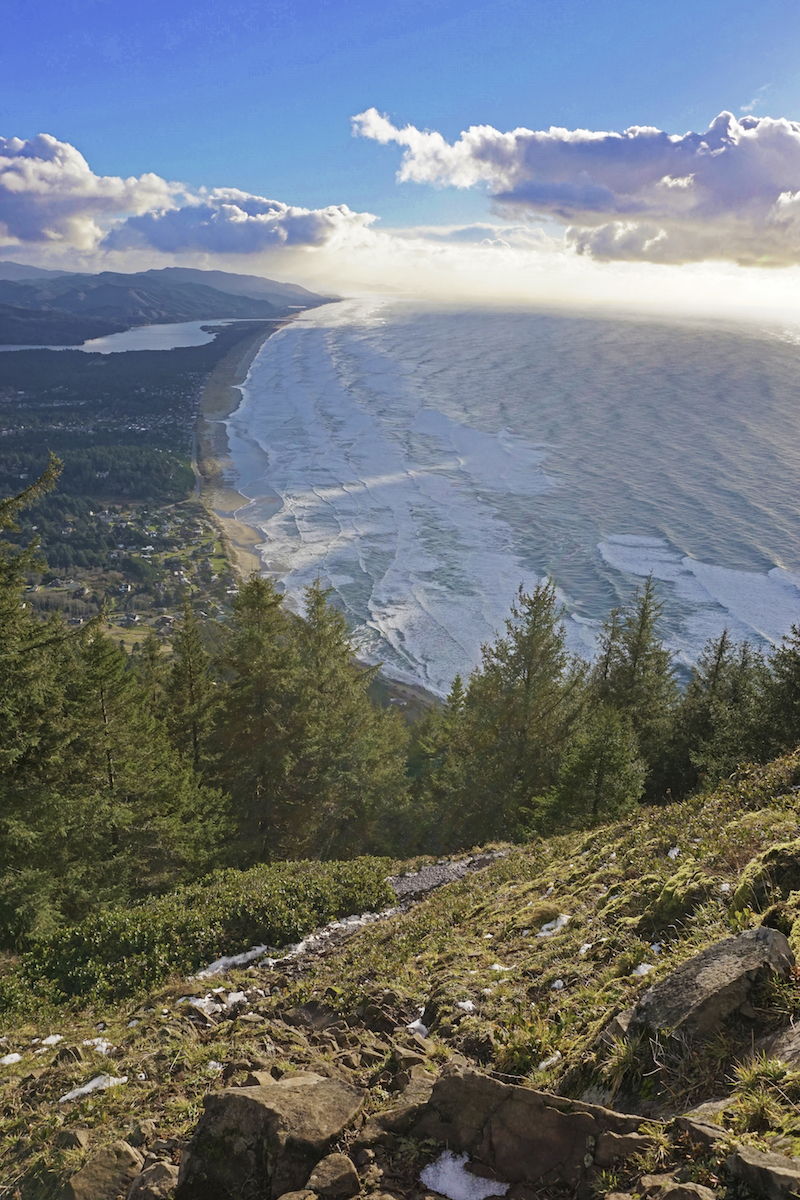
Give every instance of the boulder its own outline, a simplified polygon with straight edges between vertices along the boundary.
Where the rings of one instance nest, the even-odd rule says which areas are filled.
[[[608,1109],[501,1082],[473,1070],[446,1070],[434,1086],[429,1104],[410,1132],[415,1139],[430,1138],[457,1153],[468,1153],[502,1180],[536,1187],[558,1185],[576,1188],[594,1167],[595,1146],[607,1131],[622,1137],[638,1132],[642,1117],[618,1113]]]
[[[323,1158],[315,1167],[307,1181],[306,1188],[327,1200],[348,1200],[359,1193],[360,1181],[355,1167],[347,1156],[341,1153],[334,1153]]]
[[[755,1050],[765,1055],[769,1058],[776,1058],[793,1067],[800,1065],[800,1027],[796,1026],[784,1029],[761,1039],[755,1045]]]
[[[116,1141],[90,1159],[67,1183],[62,1193],[62,1200],[125,1200],[132,1182],[142,1169],[143,1157],[125,1141]]]
[[[82,1128],[73,1128],[71,1129],[63,1129],[56,1135],[55,1144],[58,1147],[64,1149],[85,1149],[89,1144],[91,1139],[90,1130]]]
[[[770,1200],[786,1200],[800,1191],[800,1158],[790,1158],[780,1154],[759,1152],[751,1147],[741,1145],[725,1161],[725,1167],[728,1174],[744,1183],[757,1195],[766,1197]]]
[[[643,1134],[633,1133],[621,1134],[608,1130],[599,1135],[594,1155],[594,1165],[601,1168],[609,1167],[630,1157],[635,1154],[640,1154],[653,1147],[654,1143],[653,1139]]]
[[[173,1195],[178,1181],[179,1169],[169,1162],[160,1161],[147,1167],[134,1179],[126,1200],[169,1200]]]
[[[303,1189],[311,1169],[360,1112],[364,1099],[364,1090],[310,1072],[288,1075],[260,1086],[226,1089],[205,1097],[203,1115],[182,1158],[176,1200],[242,1200],[252,1196],[278,1198],[285,1193]]]
[[[800,839],[790,842],[774,845],[752,860],[743,872],[734,894],[732,906],[735,912],[749,906],[761,911],[768,904],[777,900],[786,900],[792,892],[800,889]]]
[[[671,1033],[678,1032],[701,1036],[710,1034],[731,1014],[746,1004],[749,993],[755,983],[773,973],[785,978],[794,963],[794,957],[785,936],[777,930],[761,927],[726,939],[709,947],[683,964],[669,976],[646,990],[635,1007],[628,1029],[628,1037],[642,1029]]]

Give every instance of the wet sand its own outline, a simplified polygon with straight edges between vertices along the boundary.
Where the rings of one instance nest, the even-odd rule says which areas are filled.
[[[206,383],[201,400],[196,430],[196,468],[200,482],[200,495],[203,502],[214,516],[230,547],[234,564],[244,578],[264,567],[256,547],[264,540],[261,532],[237,519],[234,513],[249,502],[233,485],[235,470],[230,454],[224,421],[235,411],[241,401],[240,387],[244,382],[251,364],[267,338],[286,324],[287,320],[262,323],[252,338],[237,346],[217,364]]]

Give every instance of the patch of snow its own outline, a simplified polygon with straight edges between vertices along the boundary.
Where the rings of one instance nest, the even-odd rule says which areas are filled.
[[[85,1085],[74,1089],[59,1098],[59,1104],[80,1098],[95,1091],[106,1090],[112,1087],[128,1083],[128,1076],[114,1077],[104,1073],[95,1077]]]
[[[42,1039],[42,1046],[55,1046],[64,1040],[64,1035],[56,1034],[52,1034]]]
[[[461,1010],[467,1013],[471,1013],[475,1011],[475,1005],[473,1001],[469,999],[457,1002],[456,1003],[456,1007]]]
[[[538,1071],[544,1071],[555,1065],[560,1060],[562,1056],[559,1051],[557,1051],[550,1057],[541,1061],[538,1065]]]
[[[562,990],[565,986],[563,979],[557,978],[551,985],[551,990]]]
[[[108,1057],[116,1048],[111,1042],[98,1036],[97,1038],[87,1039],[82,1042],[82,1045],[93,1048],[100,1054]]]
[[[469,1159],[467,1154],[457,1155],[450,1151],[445,1151],[436,1161],[430,1164],[421,1172],[420,1180],[425,1187],[451,1200],[483,1200],[491,1196],[505,1196],[511,1185],[477,1177],[469,1173],[465,1168]]]
[[[580,948],[579,952],[580,956],[585,956],[588,952],[593,946],[593,943],[584,943]]]
[[[512,969],[497,962],[492,965],[490,969],[497,972],[508,971]]]
[[[225,973],[233,967],[245,965],[262,956],[269,949],[265,944],[239,954],[230,956],[222,956],[197,973],[198,978],[210,978]]]
[[[246,993],[242,991],[237,992],[233,992],[228,995],[226,1003],[227,1007],[232,1007],[241,1003],[246,1003],[247,1001]]]
[[[147,1077],[145,1073],[143,1072],[139,1072],[136,1077],[138,1081],[146,1081]]]
[[[655,969],[654,965],[649,963],[643,962],[634,969],[632,973],[634,977],[643,977],[649,974],[653,970]]]
[[[0,1066],[12,1065],[21,1061],[22,1055],[16,1052],[12,1052],[0,1058]]]
[[[731,890],[731,883],[725,882],[720,885],[720,889],[719,889],[721,893],[729,893]]]
[[[488,940],[493,938],[495,936],[491,933],[487,933],[483,935],[484,940]]]
[[[570,914],[562,913],[555,919],[543,925],[537,934],[537,938],[548,938],[566,926],[570,920]]]
[[[224,1068],[222,1063],[215,1060],[210,1060],[206,1069],[209,1074],[216,1075],[222,1072]]]
[[[193,1006],[209,1016],[217,1014],[224,1010],[224,1005],[210,996],[205,997],[198,997],[193,1000]]]
[[[415,1033],[424,1038],[428,1037],[429,1029],[422,1023],[421,1019],[417,1019],[406,1026],[407,1031],[413,1034]]]
[[[650,945],[650,948],[653,953],[657,955],[661,953],[662,944],[657,942]]]
[[[675,846],[668,851],[668,856],[671,860],[675,860],[680,855],[680,851],[679,847]]]
[[[488,996],[492,994],[494,989],[490,987],[486,987],[482,989],[482,994]]]
[[[529,936],[531,931],[529,928],[526,928],[522,930],[522,936],[525,937]]]
[[[138,1019],[133,1019],[127,1023],[127,1028],[135,1028],[139,1023]]]
[[[554,891],[554,885],[550,884],[543,895],[547,896],[551,895]]]
[[[609,861],[615,861],[617,856],[616,852],[612,852],[610,856],[609,857]]]

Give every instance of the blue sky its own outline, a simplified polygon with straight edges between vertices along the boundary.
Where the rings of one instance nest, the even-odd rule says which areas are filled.
[[[555,2],[416,0],[314,0],[213,3],[203,0],[60,0],[6,0],[0,54],[0,136],[25,141],[43,132],[79,151],[95,177],[155,176],[185,184],[197,199],[198,189],[231,189],[313,211],[334,205],[379,218],[370,229],[414,229],[488,222],[509,228],[508,245],[515,245],[514,229],[537,223],[550,236],[575,222],[593,230],[598,221],[576,206],[531,200],[519,180],[490,174],[463,183],[446,170],[434,174],[414,165],[398,183],[404,143],[371,128],[354,139],[350,119],[372,108],[389,117],[393,128],[437,131],[451,145],[472,125],[486,125],[503,134],[516,128],[621,131],[638,124],[678,135],[707,129],[719,112],[800,120],[800,5],[783,0],[647,3],[562,0]],[[13,224],[0,256],[49,259],[58,252],[87,255],[91,237],[69,234],[56,222],[41,235]],[[156,239],[141,221],[134,234],[103,243],[105,253],[166,253],[166,224]],[[93,210],[102,231],[145,207],[127,195],[118,212]],[[571,246],[600,261],[609,236],[591,234]],[[800,190],[793,168],[772,182],[772,200]],[[721,257],[720,247],[686,251],[685,238],[670,260]],[[661,245],[651,230],[626,256],[665,258],[640,246]],[[666,215],[646,201],[655,221],[677,220],[674,204]],[[746,251],[753,262],[776,252],[761,245]],[[184,241],[170,243],[170,253],[201,253]],[[237,251],[236,270],[255,244]],[[152,199],[153,209],[184,201]],[[741,237],[731,261],[741,261]]]
[[[723,108],[736,112],[759,94],[757,113],[800,118],[800,5],[772,0],[661,3],[585,0],[496,0],[492,4],[445,0],[355,0],[249,3],[172,0],[68,0],[57,3],[5,0],[0,135],[26,138],[43,131],[78,147],[99,175],[128,175],[151,171],[198,186],[229,186],[311,207],[339,203],[376,212],[390,225],[485,217],[482,197],[396,185],[397,154],[350,137],[350,117],[373,105],[399,122],[437,129],[451,140],[471,124],[546,129],[551,125],[618,130],[634,124],[657,126],[674,134],[704,128]]]

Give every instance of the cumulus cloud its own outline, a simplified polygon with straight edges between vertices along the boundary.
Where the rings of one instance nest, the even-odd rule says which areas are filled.
[[[182,184],[170,183],[154,173],[128,178],[95,175],[83,155],[73,146],[43,133],[29,140],[0,138],[0,245],[37,244],[64,252],[148,250],[176,254],[194,252],[223,255],[247,255],[285,247],[319,247],[343,240],[358,241],[376,219],[372,214],[354,212],[344,205],[313,209],[297,207],[230,188],[192,193]]]
[[[634,126],[621,133],[554,128],[538,132],[520,128],[505,134],[489,126],[473,126],[450,144],[438,132],[397,127],[373,108],[353,118],[356,135],[404,147],[398,179],[461,188],[486,185],[498,211],[519,217],[542,215],[568,224],[566,239],[578,252],[597,258],[671,263],[715,259],[751,264],[781,265],[800,262],[800,124],[788,120],[719,114],[706,132],[672,135],[651,127]]]
[[[155,206],[169,207],[180,188],[153,174],[126,178],[94,175],[82,154],[74,147],[45,133],[30,139],[0,138],[0,240],[13,243],[59,243],[81,249],[92,249],[104,235],[104,222],[123,213],[139,214]]]
[[[344,205],[313,209],[293,206],[233,189],[215,189],[202,198],[194,199],[181,207],[148,212],[130,218],[104,238],[104,247],[111,250],[150,249],[171,253],[198,251],[215,254],[251,254],[282,247],[319,247],[367,228],[377,219],[371,214],[354,212]]]

